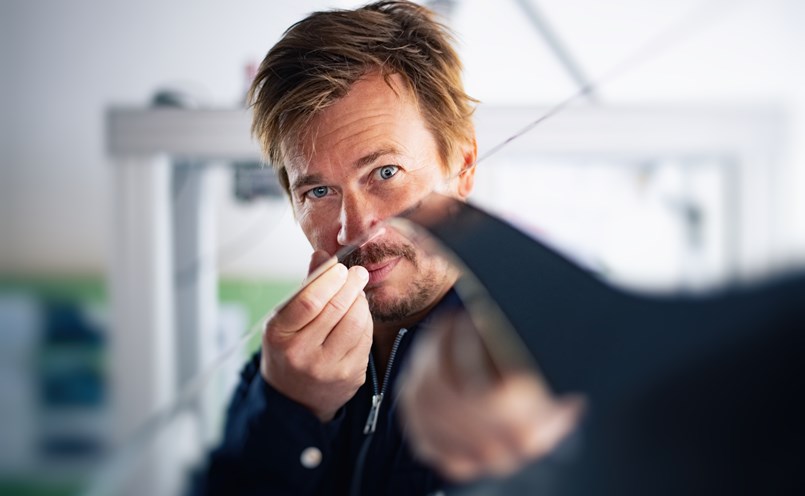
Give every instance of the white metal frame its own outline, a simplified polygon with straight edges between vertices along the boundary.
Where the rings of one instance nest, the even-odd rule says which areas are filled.
[[[259,159],[259,148],[250,136],[250,114],[245,110],[200,110],[111,108],[107,117],[107,146],[114,165],[115,193],[113,199],[115,225],[112,246],[114,257],[110,270],[113,336],[112,363],[117,411],[120,415],[119,433],[129,433],[156,409],[169,401],[176,392],[175,310],[172,215],[170,181],[172,164],[177,159],[205,160]],[[775,235],[772,189],[784,119],[782,113],[774,108],[628,107],[586,106],[567,109],[508,145],[499,155],[513,154],[600,155],[630,157],[683,156],[723,156],[735,165],[736,207],[746,214],[738,238],[737,267],[742,272],[770,263]],[[500,142],[546,111],[536,107],[480,107],[476,114],[477,133],[483,149]],[[215,301],[215,277],[201,277],[207,283],[190,291],[200,308]],[[207,246],[197,248],[199,253],[214,254],[213,237],[205,237]],[[215,222],[211,217],[190,219],[199,224]]]

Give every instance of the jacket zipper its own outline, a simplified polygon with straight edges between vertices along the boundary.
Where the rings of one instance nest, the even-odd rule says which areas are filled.
[[[369,414],[364,429],[364,434],[370,434],[375,432],[380,410],[381,404],[388,387],[388,383],[399,345],[403,337],[407,332],[407,328],[400,328],[393,344],[386,368],[382,385],[378,388],[378,378],[373,357],[370,353],[369,362],[369,367],[373,390],[372,402]]]
[[[361,492],[361,488],[363,481],[363,470],[368,452],[368,449],[374,434],[379,416],[379,412],[383,398],[387,390],[391,372],[399,345],[403,337],[407,332],[407,328],[401,328],[398,332],[394,342],[392,348],[386,368],[382,385],[378,386],[378,379],[373,357],[370,353],[369,360],[369,367],[373,390],[372,402],[364,429],[365,437],[361,446],[355,466],[353,470],[350,492],[350,496],[359,496]]]

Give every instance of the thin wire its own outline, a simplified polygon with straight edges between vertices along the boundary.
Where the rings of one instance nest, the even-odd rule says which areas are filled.
[[[206,266],[210,263],[214,263],[216,268],[221,268],[234,262],[253,251],[277,228],[288,209],[287,203],[283,202],[283,208],[277,215],[273,215],[271,204],[265,204],[266,209],[258,214],[256,220],[240,233],[220,245],[211,253],[202,255],[175,270],[175,279],[177,287],[183,287],[194,282],[194,277],[199,268]],[[267,221],[271,222],[266,225]]]
[[[281,310],[301,291],[309,284],[334,265],[358,248],[384,232],[385,227],[379,226],[364,235],[354,244],[343,248],[336,254],[317,268],[307,277],[298,290],[266,314],[234,343],[221,353],[198,374],[193,377],[171,403],[151,416],[130,436],[129,440],[120,451],[113,456],[109,464],[91,484],[84,496],[103,496],[114,494],[119,482],[125,478],[127,469],[148,446],[150,442],[186,408],[195,406],[195,397],[214,376],[217,371],[237,352],[247,345],[256,334],[262,333],[271,315]]]
[[[591,81],[576,58],[572,56],[565,43],[561,40],[544,14],[537,5],[535,0],[515,0],[515,2],[520,8],[531,23],[541,36],[559,62],[571,78],[581,87],[588,86]],[[588,93],[588,101],[594,103],[598,103],[595,95]]]
[[[649,60],[654,60],[670,48],[713,22],[724,18],[726,7],[717,8],[718,5],[725,5],[732,9],[729,13],[736,11],[741,4],[746,4],[750,0],[713,0],[690,11],[667,28],[654,36],[636,51],[623,59],[590,83],[582,86],[568,97],[551,107],[544,113],[501,142],[491,148],[477,158],[473,164],[457,172],[449,179],[454,179],[467,171],[474,169],[478,164],[496,154],[510,143],[531,131],[540,124],[559,113],[572,104],[590,95],[615,79],[621,77],[639,67]]]
[[[124,445],[122,449],[113,455],[109,463],[91,483],[85,496],[103,496],[114,494],[127,473],[127,469],[148,445],[151,440],[183,410],[192,404],[195,396],[209,381],[221,366],[258,333],[263,331],[269,316],[285,306],[293,297],[293,295],[261,319],[234,344],[220,354],[201,372],[192,378],[172,403],[149,417]],[[584,86],[503,141],[499,143],[477,158],[472,165],[459,171],[448,179],[453,179],[472,169],[545,121],[561,112],[571,104],[617,77],[622,76],[657,56],[713,21],[713,16],[723,18],[725,9],[716,11],[715,4],[727,4],[733,11],[749,0],[715,0],[693,10],[646,43],[642,48],[613,67],[591,83]],[[342,250],[310,275],[303,284],[300,291],[328,268],[367,241],[378,234],[378,230],[374,230],[359,242]]]
[[[84,496],[103,496],[116,494],[120,483],[126,476],[128,469],[137,459],[161,430],[172,422],[185,408],[195,406],[195,396],[214,376],[218,369],[223,365],[238,351],[249,342],[252,337],[262,330],[267,317],[264,317],[254,325],[233,344],[217,356],[203,371],[192,378],[172,403],[152,415],[132,434],[122,450],[114,454],[110,463],[91,484]]]

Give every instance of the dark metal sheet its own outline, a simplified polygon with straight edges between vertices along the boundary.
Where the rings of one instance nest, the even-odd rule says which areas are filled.
[[[472,307],[486,297],[484,305],[502,316],[476,323],[498,362],[505,366],[508,361],[520,361],[525,350],[555,392],[583,392],[590,398],[588,415],[576,442],[581,448],[558,464],[555,458],[530,468],[514,478],[482,485],[485,491],[465,494],[525,494],[538,488],[541,494],[802,494],[803,484],[798,470],[805,461],[805,401],[805,276],[794,274],[702,296],[664,296],[635,294],[614,288],[553,250],[475,206],[434,194],[392,223],[419,241],[436,245],[462,266],[466,274],[458,286],[468,288]]]

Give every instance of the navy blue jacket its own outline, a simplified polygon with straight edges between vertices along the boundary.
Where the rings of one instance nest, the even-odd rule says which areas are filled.
[[[428,317],[405,333],[400,340],[395,360],[391,366],[388,387],[380,410],[375,432],[368,441],[367,451],[359,463],[359,454],[367,438],[364,429],[372,402],[373,386],[369,371],[366,381],[351,400],[342,407],[331,422],[322,424],[309,410],[278,392],[263,379],[259,371],[260,355],[256,353],[241,373],[241,379],[230,405],[222,443],[210,456],[208,465],[195,492],[208,495],[355,495],[428,495],[436,493],[445,486],[444,481],[433,471],[414,458],[403,434],[397,406],[396,379],[408,360],[413,343],[426,329],[431,317],[440,309],[458,304],[458,296],[451,290]],[[317,458],[302,460],[317,450],[321,453],[320,463],[316,464]],[[352,486],[357,468],[359,472],[360,490]]]

